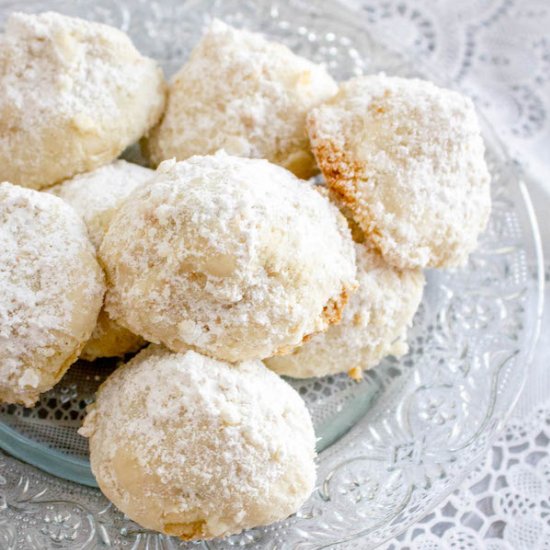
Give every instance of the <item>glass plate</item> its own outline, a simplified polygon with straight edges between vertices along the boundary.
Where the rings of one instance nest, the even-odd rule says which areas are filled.
[[[116,361],[76,364],[56,388],[44,396],[33,410],[14,406],[0,406],[0,445],[13,455],[57,476],[83,484],[79,486],[44,476],[42,483],[55,486],[56,500],[29,495],[30,487],[15,487],[10,494],[27,513],[10,515],[12,523],[24,525],[32,548],[95,548],[104,545],[126,545],[133,548],[226,548],[230,546],[305,550],[330,546],[369,549],[404,530],[453,490],[478,458],[486,452],[496,432],[501,429],[524,384],[542,310],[542,260],[536,223],[525,185],[490,129],[486,126],[487,157],[492,175],[493,211],[489,226],[466,269],[449,272],[429,271],[424,299],[409,335],[410,352],[399,360],[389,359],[367,373],[360,384],[343,375],[305,381],[290,381],[305,399],[314,419],[320,450],[317,489],[298,514],[282,522],[225,540],[191,545],[140,529],[106,502],[97,490],[83,487],[96,485],[87,460],[87,442],[75,432],[99,382],[116,366]],[[354,15],[335,3],[259,1],[158,0],[34,1],[21,2],[0,0],[0,22],[13,10],[36,12],[49,9],[108,23],[126,30],[143,53],[159,59],[170,76],[188,55],[206,22],[215,16],[237,26],[259,31],[290,46],[296,53],[326,64],[337,79],[382,70],[389,74],[426,77],[441,82],[425,68],[405,60],[372,41]],[[51,530],[57,517],[63,526]]]

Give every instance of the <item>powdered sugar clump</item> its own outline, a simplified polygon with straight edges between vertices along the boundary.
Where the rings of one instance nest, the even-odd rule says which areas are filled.
[[[243,529],[283,519],[297,510],[313,489],[315,478],[315,437],[307,409],[299,396],[288,384],[257,362],[229,365],[191,352],[176,354],[156,346],[151,346],[117,371],[100,388],[96,401],[85,421],[81,433],[90,438],[91,466],[102,491],[125,513],[142,526],[187,539],[220,537],[239,532]]]
[[[355,257],[353,243],[345,220],[334,206],[308,183],[299,180],[289,172],[264,160],[241,159],[221,153],[214,156],[194,157],[184,162],[169,161],[160,167],[155,178],[147,185],[135,192],[116,214],[99,251],[110,283],[106,308],[113,318],[150,341],[163,343],[176,352],[191,348],[228,361],[267,357],[298,345],[306,335],[318,331],[339,320],[342,308],[355,285]]]
[[[399,267],[446,267],[464,264],[469,253],[476,247],[478,235],[486,225],[490,210],[489,174],[484,159],[484,147],[473,103],[459,93],[439,88],[427,81],[378,75],[359,77],[342,84],[336,96],[311,112],[308,119],[308,130],[317,159],[329,186],[338,199],[348,207],[363,230],[377,245],[387,261]]]
[[[0,191],[0,401],[21,403],[31,406],[41,393],[53,387],[77,356],[94,328],[101,305],[104,291],[103,276],[83,223],[71,207],[58,198],[2,182]]]

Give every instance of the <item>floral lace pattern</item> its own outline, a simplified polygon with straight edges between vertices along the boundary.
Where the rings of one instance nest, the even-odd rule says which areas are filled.
[[[491,550],[550,549],[550,401],[526,419],[514,418],[483,462],[469,476],[463,486],[434,511],[426,516],[396,540],[386,545],[384,550],[446,550],[450,548],[458,548],[465,550]]]
[[[281,523],[225,540],[191,545],[141,529],[108,504],[98,491],[52,478],[0,452],[0,548],[10,550],[55,548],[84,550],[105,547],[148,549],[202,548],[212,550],[232,547],[311,550],[330,546],[367,550],[400,533],[405,525],[419,519],[455,487],[468,464],[486,452],[491,434],[502,426],[505,413],[516,398],[525,375],[525,333],[536,308],[530,292],[536,281],[528,271],[528,251],[525,247],[527,219],[512,166],[494,144],[488,148],[493,177],[494,209],[490,227],[468,268],[468,276],[450,273],[429,274],[430,286],[411,335],[411,352],[400,361],[388,361],[367,374],[365,382],[372,390],[373,407],[365,420],[320,456],[318,489],[299,514]],[[516,17],[512,9],[522,10],[511,1],[462,2],[449,13],[426,2],[361,2],[365,23],[377,35],[398,34],[401,47],[410,46],[426,58],[446,60],[445,71],[479,100],[493,106],[489,83],[476,92],[470,82],[477,82],[473,67],[480,63],[477,46],[486,26]],[[325,62],[347,76],[382,67],[401,74],[410,71],[391,55],[380,52],[360,30],[356,21],[328,8],[325,13],[304,0],[261,2],[209,1],[216,14],[236,24],[260,19],[263,28],[306,55]],[[543,478],[537,461],[535,475],[541,489],[529,504],[516,497],[520,487],[536,485],[523,470],[518,472],[516,485],[489,480],[483,501],[489,507],[465,519],[460,496],[452,495],[449,502],[390,544],[389,548],[480,548],[487,548],[486,544],[505,544],[506,525],[491,520],[494,511],[514,510],[515,524],[508,532],[520,532],[518,526],[537,520],[537,540],[544,540],[547,518],[532,511],[545,508]],[[129,30],[143,50],[160,58],[169,70],[187,51],[192,37],[199,35],[202,19],[195,12],[203,2],[119,1],[103,0],[99,2],[51,0],[49,7],[82,14],[93,11],[93,17]],[[527,108],[530,131],[514,133],[518,140],[535,140],[545,133],[545,124],[537,131],[539,112],[546,113],[544,95]],[[314,408],[324,392],[335,386],[331,384],[299,388]],[[501,450],[502,472],[522,462]],[[525,101],[534,95],[523,81],[515,96]],[[42,2],[29,1],[24,8],[35,12]],[[544,59],[546,46],[543,38],[536,43]],[[145,9],[151,14],[146,18],[131,15]],[[537,13],[543,27],[543,5]],[[468,481],[478,484],[475,472]],[[531,23],[538,16],[524,15]],[[59,412],[65,419],[62,398]]]

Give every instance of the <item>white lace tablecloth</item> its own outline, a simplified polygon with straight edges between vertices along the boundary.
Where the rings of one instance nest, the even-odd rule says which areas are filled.
[[[345,0],[346,4],[360,12],[370,33],[393,48],[422,58],[432,67],[443,72],[474,99],[530,178],[530,190],[539,219],[545,256],[550,257],[550,0]],[[447,550],[550,550],[550,290],[546,290],[545,312],[540,340],[527,385],[505,432],[493,446],[490,453],[461,486],[443,504],[397,539],[385,545],[383,550]],[[550,263],[546,260],[546,281],[550,283]]]

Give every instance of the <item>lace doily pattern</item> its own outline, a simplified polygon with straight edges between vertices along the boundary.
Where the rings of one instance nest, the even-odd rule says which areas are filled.
[[[288,520],[226,540],[192,545],[142,530],[109,505],[98,491],[60,481],[30,468],[3,454],[0,458],[0,549],[91,549],[103,546],[149,549],[202,548],[212,550],[232,547],[311,550],[330,546],[366,550],[384,542],[421,517],[455,487],[469,467],[489,450],[489,440],[502,425],[525,380],[527,355],[535,332],[540,290],[528,267],[534,255],[530,216],[516,172],[491,135],[487,133],[488,157],[493,178],[493,212],[490,224],[466,270],[429,273],[426,295],[410,336],[410,353],[398,361],[390,359],[368,373],[360,385],[334,378],[296,385],[320,423],[340,422],[328,431],[340,433],[355,424],[348,434],[320,454],[317,491],[299,513]],[[370,40],[358,19],[328,5],[322,8],[304,0],[251,2],[245,0],[165,2],[102,0],[98,2],[50,0],[48,7],[105,21],[128,30],[143,51],[160,58],[171,73],[199,35],[206,14],[214,14],[232,23],[260,30],[279,39],[306,56],[327,63],[340,78],[384,68],[388,73],[412,74],[411,67]],[[75,384],[69,384],[64,395],[56,394],[52,403],[42,402],[47,418],[71,429],[87,400]],[[419,12],[411,20],[423,20],[424,37],[418,44],[428,55],[437,45],[435,26]],[[386,17],[374,6],[367,15],[374,27]],[[43,9],[45,2],[28,2],[22,7],[32,11]],[[13,8],[12,2],[0,4],[0,16]],[[352,403],[355,415],[336,415]],[[7,411],[14,419],[24,419],[26,413]],[[41,420],[39,412],[27,415],[39,424]],[[84,453],[68,444],[67,452]],[[56,446],[59,436],[55,434],[49,444]],[[384,2],[387,11],[392,9],[392,2]]]
[[[460,491],[455,492],[446,502],[424,518],[395,541],[385,546],[385,550],[445,550],[458,547],[462,550],[505,550],[532,549],[542,550],[550,548],[550,401],[545,407],[539,408],[527,419],[513,419],[508,425],[504,434],[493,447],[483,463],[472,472]]]

